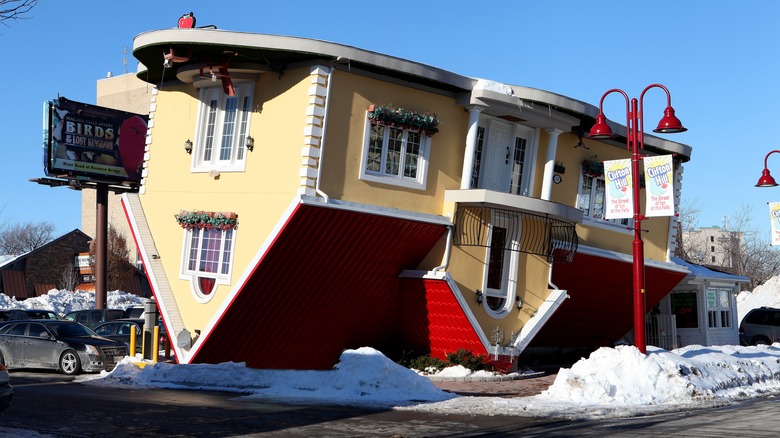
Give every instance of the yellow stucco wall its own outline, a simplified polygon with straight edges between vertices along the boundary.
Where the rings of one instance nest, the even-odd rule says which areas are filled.
[[[557,150],[557,159],[565,168],[561,183],[552,185],[551,201],[576,206],[577,197],[580,181],[581,162],[586,159],[598,161],[630,158],[630,151],[583,138],[583,142],[589,149],[573,147],[580,141],[575,134],[566,133],[559,136]],[[577,233],[580,240],[580,244],[627,254],[632,254],[633,231],[617,226],[595,226],[591,223],[585,221],[577,226]],[[643,220],[641,226],[646,232],[642,233],[645,251],[645,257],[665,262],[669,235],[670,217],[654,217]],[[546,154],[547,141],[545,133],[544,141],[540,143],[540,157]],[[642,212],[645,212],[645,192],[641,190],[640,204]]]
[[[443,214],[443,196],[446,189],[459,188],[468,117],[463,107],[455,105],[453,98],[402,86],[345,72],[337,71],[334,75],[326,142],[324,149],[322,189],[331,197],[362,203],[438,215]],[[411,189],[359,179],[365,129],[365,120],[368,109],[372,105],[391,105],[423,113],[436,113],[440,121],[440,131],[431,137],[430,155],[426,190]],[[386,96],[394,96],[389,101]]]
[[[251,117],[250,134],[255,140],[254,152],[247,151],[246,172],[223,172],[217,177],[190,171],[192,157],[184,152],[183,144],[186,139],[194,140],[198,110],[198,91],[189,85],[163,87],[157,98],[145,189],[141,201],[185,325],[189,330],[203,329],[213,317],[265,240],[295,197],[300,183],[299,174],[308,100],[308,69],[290,70],[281,77],[274,74],[261,75],[254,86],[254,111]],[[180,279],[184,232],[173,217],[181,210],[227,211],[237,213],[239,223],[235,238],[234,262],[230,284],[217,287],[210,301],[204,304],[197,301],[188,281]]]

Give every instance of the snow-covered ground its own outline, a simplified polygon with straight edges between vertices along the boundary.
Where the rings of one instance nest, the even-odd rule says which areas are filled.
[[[332,371],[313,371],[260,370],[247,368],[241,363],[183,365],[156,363],[138,367],[138,359],[126,358],[112,372],[80,376],[79,380],[87,384],[123,387],[155,387],[230,391],[251,400],[266,399],[295,403],[357,404],[444,413],[535,416],[558,416],[568,418],[618,417],[726,404],[752,397],[780,394],[780,343],[769,346],[688,346],[671,352],[650,346],[645,356],[632,346],[599,349],[568,368],[560,369],[552,386],[540,395],[519,398],[465,397],[440,390],[425,376],[392,362],[380,352],[368,347],[345,351]],[[18,302],[0,297],[0,306],[26,308],[47,308],[60,312],[91,306],[87,294],[53,290],[46,296]],[[738,301],[740,317],[753,307],[780,303],[780,279],[775,278],[748,294],[740,294]],[[142,302],[139,298],[118,292],[108,294],[109,307],[121,307]],[[470,372],[460,366],[443,370],[442,375],[465,376]]]

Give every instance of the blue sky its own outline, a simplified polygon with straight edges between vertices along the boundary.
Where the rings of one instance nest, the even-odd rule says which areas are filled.
[[[31,184],[28,179],[42,177],[42,103],[60,95],[72,100],[95,103],[96,80],[137,69],[131,52],[135,35],[146,31],[174,27],[180,14],[194,11],[198,26],[213,24],[221,29],[322,39],[408,59],[464,75],[551,91],[595,105],[607,90],[618,87],[634,98],[648,85],[659,82],[669,88],[677,115],[690,131],[666,137],[693,147],[692,160],[684,166],[683,197],[700,207],[699,226],[721,225],[721,219],[747,206],[752,207],[754,224],[764,230],[769,241],[767,202],[780,200],[780,188],[755,189],[767,152],[780,148],[780,141],[772,138],[780,111],[777,20],[780,16],[780,1],[699,1],[663,0],[650,2],[604,1],[496,1],[479,3],[460,1],[324,2],[307,0],[279,2],[249,1],[150,1],[118,2],[99,0],[41,1],[26,18],[0,27],[4,105],[0,106],[3,134],[4,171],[0,173],[0,207],[4,207],[0,221],[23,222],[51,221],[60,234],[80,227],[80,192]],[[646,132],[656,126],[666,102],[661,90],[650,90],[644,98]],[[604,105],[607,118],[625,124],[625,100],[611,94]],[[780,178],[780,153],[769,157],[769,168]]]

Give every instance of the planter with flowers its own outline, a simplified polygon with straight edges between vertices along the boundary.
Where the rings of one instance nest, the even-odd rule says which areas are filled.
[[[584,174],[596,178],[600,178],[604,176],[604,166],[602,162],[590,160],[582,160],[582,170]]]
[[[421,114],[411,110],[384,105],[370,105],[368,117],[372,121],[370,122],[413,131],[419,131],[430,137],[439,131],[438,125],[440,123],[436,115],[426,112]]]
[[[213,229],[226,230],[237,229],[238,222],[236,213],[230,212],[183,211],[173,215],[181,227],[189,230],[196,229]]]

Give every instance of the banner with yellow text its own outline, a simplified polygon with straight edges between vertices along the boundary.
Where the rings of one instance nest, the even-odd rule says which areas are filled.
[[[614,160],[604,161],[605,193],[605,202],[604,219],[612,219],[633,218],[633,198],[631,168],[631,159]]]
[[[660,216],[672,216],[675,214],[674,207],[674,175],[672,155],[667,155],[663,156],[645,157],[644,160],[646,203],[645,216],[649,217]]]
[[[780,202],[768,202],[769,208],[771,227],[771,245],[780,245]]]

